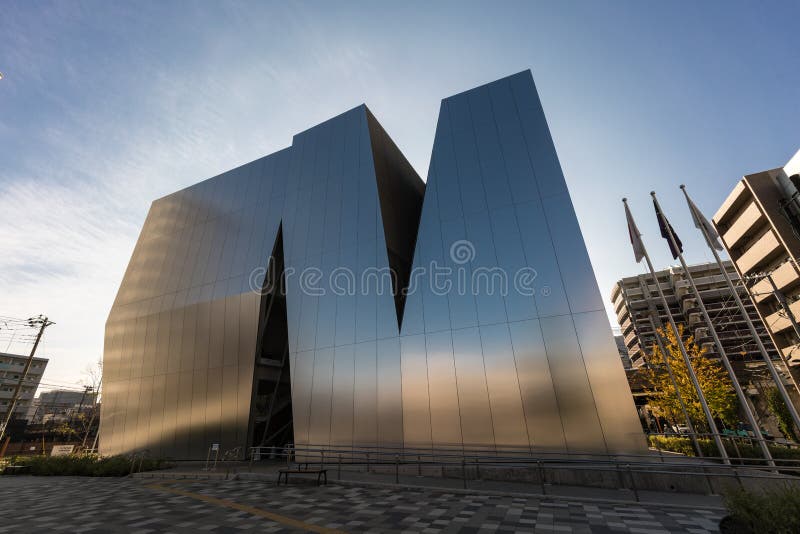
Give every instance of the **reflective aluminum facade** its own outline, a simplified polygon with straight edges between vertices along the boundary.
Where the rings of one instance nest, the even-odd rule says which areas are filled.
[[[530,72],[527,71],[443,100],[426,187],[365,106],[360,106],[295,136],[291,147],[153,202],[107,324],[100,449],[107,454],[148,448],[155,455],[203,459],[210,444],[219,442],[223,450],[256,444],[253,419],[259,324],[264,306],[254,274],[266,267],[280,233],[282,239],[294,443],[325,446],[517,449],[586,452],[641,452],[644,440],[579,227]]]

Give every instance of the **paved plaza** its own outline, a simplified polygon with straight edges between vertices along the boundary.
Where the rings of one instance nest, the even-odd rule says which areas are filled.
[[[318,487],[304,483],[280,487],[260,481],[125,479],[66,477],[21,477],[0,477],[0,532],[130,532],[219,533],[242,532],[421,532],[425,533],[554,532],[690,532],[695,533],[716,532],[722,511],[646,505],[572,502],[564,499],[461,494],[439,490],[418,490],[330,485]]]

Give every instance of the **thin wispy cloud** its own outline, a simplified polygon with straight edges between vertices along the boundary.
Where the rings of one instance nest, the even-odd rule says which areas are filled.
[[[39,127],[34,128],[0,117],[0,132],[24,132],[32,146],[18,153],[5,152],[5,168],[0,179],[0,306],[5,314],[32,315],[46,312],[57,324],[47,332],[44,356],[52,357],[48,375],[78,381],[85,366],[101,357],[104,323],[150,202],[155,198],[290,144],[292,133],[309,126],[296,110],[316,101],[324,109],[333,98],[318,95],[317,85],[328,76],[354,77],[367,63],[364,50],[329,47],[312,51],[313,61],[298,69],[262,57],[236,57],[237,31],[217,32],[205,49],[195,51],[195,59],[166,66],[145,49],[112,55],[122,62],[108,61],[105,50],[93,50],[88,57],[61,57],[58,50],[60,28],[84,25],[86,14],[56,10],[42,16],[40,32],[52,31],[56,38],[35,42],[20,27],[9,39],[15,52],[4,57],[11,78],[34,88],[38,100],[47,110],[48,120],[37,120],[35,110],[29,110]],[[45,82],[48,70],[62,73],[65,88]],[[98,86],[83,78],[96,69],[103,71]],[[281,127],[286,122],[295,124],[294,129]]]
[[[86,366],[102,356],[104,323],[151,200],[289,145],[292,135],[365,101],[420,174],[425,178],[441,98],[526,68],[532,68],[603,293],[621,276],[638,272],[629,252],[619,197],[631,197],[634,212],[649,199],[647,193],[657,182],[676,194],[662,196],[666,211],[684,210],[677,183],[690,182],[701,209],[713,211],[741,174],[781,165],[797,148],[796,125],[800,119],[796,88],[800,83],[800,62],[792,39],[746,40],[741,35],[792,35],[798,6],[773,6],[769,20],[758,6],[733,3],[721,14],[715,6],[697,6],[689,19],[683,9],[627,4],[507,2],[502,10],[488,3],[438,2],[362,4],[237,2],[4,2],[0,25],[0,207],[0,314],[23,316],[45,313],[58,323],[48,331],[41,354],[52,358],[47,377],[76,382]],[[676,220],[691,261],[703,260],[705,246]],[[659,234],[654,221],[642,221],[645,238]],[[655,263],[669,264],[668,252],[653,250]]]

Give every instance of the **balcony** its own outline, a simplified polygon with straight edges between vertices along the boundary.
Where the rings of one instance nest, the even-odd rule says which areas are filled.
[[[796,344],[785,347],[782,351],[784,355],[789,361],[792,366],[800,364],[800,345]]]
[[[786,316],[783,310],[779,310],[766,317],[766,322],[769,329],[774,333],[778,333],[791,327],[791,321]],[[796,301],[790,305],[790,310],[796,318],[800,314],[800,301]]]
[[[631,331],[631,332],[624,336],[624,340],[626,347],[630,348],[638,341],[638,337],[634,331]]]
[[[743,273],[747,273],[751,271],[759,265],[775,256],[775,254],[781,250],[781,246],[775,234],[769,229],[765,234],[749,247],[745,253],[736,260],[736,264]]]
[[[742,179],[734,188],[713,217],[713,221],[716,223],[725,223],[728,215],[735,212],[735,209],[744,199],[749,197],[749,190]]]
[[[724,234],[723,238],[728,247],[732,248],[736,247],[743,238],[751,234],[760,226],[767,221],[754,201],[751,201],[729,228]]]
[[[777,286],[782,291],[796,283],[800,278],[792,262],[786,262],[773,271],[771,275],[773,280]],[[755,301],[760,303],[772,295],[772,288],[770,283],[766,278],[752,286],[751,293]]]

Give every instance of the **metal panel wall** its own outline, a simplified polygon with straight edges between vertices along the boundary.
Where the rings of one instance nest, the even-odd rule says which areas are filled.
[[[459,414],[464,447],[565,450],[579,452],[631,452],[644,450],[644,442],[622,367],[611,346],[612,338],[590,262],[530,72],[524,72],[448,98],[442,102],[414,260],[414,268],[425,268],[434,262],[452,269],[443,278],[456,287],[460,277],[466,280],[466,292],[455,289],[444,294],[427,287],[409,296],[400,341],[414,339],[422,331],[437,341],[422,354],[419,343],[405,343],[402,359],[405,444],[414,447],[424,440],[430,419],[433,446],[451,446],[451,424],[438,424],[436,414]],[[458,393],[455,406],[442,356],[451,345]],[[421,416],[427,401],[431,415]],[[451,337],[452,345],[441,342]]]
[[[202,459],[213,442],[224,450],[248,445],[260,299],[251,286],[256,269],[265,268],[282,226],[294,431],[296,444],[410,447],[502,448],[614,452],[643,450],[644,444],[583,240],[530,72],[522,72],[442,101],[426,187],[365,106],[360,106],[295,136],[291,147],[153,202],[107,323],[101,447],[106,454],[147,448],[157,455]],[[413,266],[406,299],[394,294]],[[390,266],[404,275],[394,281],[386,277]]]

